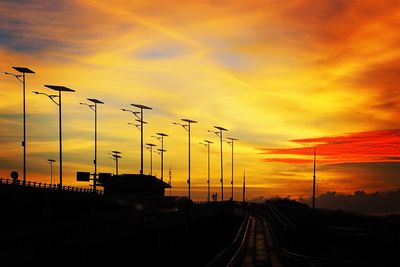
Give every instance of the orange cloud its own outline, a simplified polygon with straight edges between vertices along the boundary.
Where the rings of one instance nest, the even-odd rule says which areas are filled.
[[[318,156],[318,162],[324,164],[340,163],[363,162],[400,162],[400,130],[384,130],[365,132],[353,133],[341,136],[311,138],[291,140],[293,142],[302,145],[307,144],[309,146],[297,148],[265,149],[264,154],[277,155],[290,155],[311,156],[314,152],[314,143]],[[308,163],[312,162],[312,159],[298,159],[285,157],[283,158],[265,158],[264,161],[269,162],[279,162],[299,164]]]

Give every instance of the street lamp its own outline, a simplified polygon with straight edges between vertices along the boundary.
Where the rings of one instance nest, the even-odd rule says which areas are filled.
[[[175,122],[173,124],[182,126],[188,133],[189,140],[188,143],[188,181],[187,179],[188,187],[188,195],[189,199],[191,198],[190,183],[190,173],[191,167],[190,162],[191,164],[190,151],[190,143],[191,123],[196,123],[198,122],[193,120],[187,119],[180,119],[183,121],[187,123],[188,124],[183,124]]]
[[[150,152],[150,174],[152,177],[152,160],[153,162],[152,157],[153,147],[157,145],[150,143],[146,143],[146,147]]]
[[[51,186],[53,182],[51,181],[53,181],[52,176],[52,172],[53,174],[52,169],[52,163],[57,162],[53,159],[47,159],[48,163],[49,161],[50,167],[50,177],[51,179],[50,184]]]
[[[26,83],[25,74],[27,73],[34,74],[35,72],[28,68],[24,67],[11,67],[23,75],[6,72],[2,72],[6,75],[11,75],[13,76],[22,83],[23,87],[23,139],[22,143],[23,149],[23,185],[25,185],[26,181]]]
[[[208,153],[208,177],[207,184],[208,188],[207,201],[210,202],[210,144],[214,143],[208,140],[204,140],[205,143],[199,143],[207,147]]]
[[[316,148],[314,145],[314,158],[313,175],[313,187],[312,204],[312,208],[314,211],[315,207],[315,199],[316,183]]]
[[[60,181],[59,188],[61,191],[62,187],[62,103],[61,92],[75,92],[75,90],[63,86],[51,85],[44,85],[44,86],[53,90],[58,91],[58,96],[56,95],[50,95],[48,94],[35,91],[32,93],[36,94],[40,94],[46,96],[59,107],[59,147],[60,175]],[[58,98],[58,102],[55,101],[54,98]]]
[[[117,151],[112,151],[113,155],[112,153],[112,156],[116,163],[116,174],[118,177],[118,160],[123,157],[120,156],[121,152]]]
[[[125,111],[133,113],[138,119],[137,121],[140,122],[141,140],[141,165],[140,174],[143,174],[143,131],[143,123],[147,123],[143,121],[143,109],[151,109],[153,108],[149,107],[139,104],[131,104],[131,105],[140,109],[140,112],[135,112],[131,110],[126,109],[122,109],[122,111]],[[139,113],[140,115],[140,116],[138,115]]]
[[[218,129],[220,131],[216,131],[208,130],[208,132],[212,132],[218,136],[220,137],[220,167],[221,175],[220,179],[221,185],[221,201],[225,200],[224,199],[223,192],[224,194],[223,185],[223,154],[222,145],[223,131],[228,131],[228,130],[222,127],[218,126],[214,126],[214,128]]]
[[[166,150],[164,150],[164,148],[163,141],[164,137],[168,136],[167,134],[163,133],[157,133],[158,136],[151,136],[158,139],[161,143],[161,149],[159,149],[157,150],[161,152],[161,181],[163,181],[163,165],[164,167],[163,158],[164,152],[166,152]]]
[[[89,107],[92,111],[94,111],[95,116],[94,131],[95,146],[94,157],[94,172],[93,177],[94,175],[93,182],[93,192],[95,197],[96,195],[97,175],[97,104],[103,104],[105,103],[97,99],[87,98],[87,100],[95,104],[80,103],[81,105],[85,105]]]
[[[234,147],[234,141],[236,141],[239,139],[227,137],[228,140],[231,140],[226,142],[231,146],[232,150],[232,157],[231,162],[232,166],[232,170],[231,187],[231,199],[233,202],[234,198],[234,171],[233,173],[234,165],[233,157]]]

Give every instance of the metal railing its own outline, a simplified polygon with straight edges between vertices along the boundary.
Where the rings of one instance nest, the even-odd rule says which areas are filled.
[[[0,184],[5,185],[13,186],[17,186],[22,188],[39,189],[43,190],[56,191],[60,190],[59,185],[57,184],[52,184],[33,181],[27,181],[24,186],[23,181],[19,180],[0,178]],[[89,188],[76,187],[72,186],[62,186],[61,190],[66,192],[85,193],[93,193],[93,190]],[[102,195],[105,193],[101,190],[96,190],[98,195]]]

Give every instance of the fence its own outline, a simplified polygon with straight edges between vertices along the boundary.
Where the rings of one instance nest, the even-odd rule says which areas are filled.
[[[2,178],[0,178],[0,185],[9,185],[27,188],[31,189],[35,189],[51,191],[57,191],[61,189],[62,191],[69,192],[82,193],[86,193],[88,194],[93,193],[93,190],[89,188],[76,187],[70,186],[62,186],[62,188],[60,188],[58,184],[52,184],[39,182],[31,181],[26,181],[25,186],[21,180],[15,180],[7,178],[8,179]],[[104,194],[103,190],[96,190],[96,191],[98,195],[102,195]]]

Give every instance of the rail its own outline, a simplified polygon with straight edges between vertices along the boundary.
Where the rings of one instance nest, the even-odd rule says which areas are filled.
[[[244,250],[245,246],[245,240],[249,229],[250,221],[250,217],[247,212],[239,229],[236,234],[235,238],[221,251],[209,262],[203,267],[229,266],[233,266],[240,258]]]
[[[33,181],[26,181],[25,186],[21,180],[15,180],[7,178],[8,179],[2,178],[0,178],[0,184],[8,186],[17,186],[22,188],[37,189],[45,190],[50,191],[59,191],[60,189],[59,185],[57,184],[52,184]],[[69,186],[62,186],[61,190],[67,192],[83,193],[87,193],[88,194],[93,193],[93,190],[88,188],[77,187]],[[102,195],[104,194],[103,190],[96,190],[96,191],[98,195]]]

